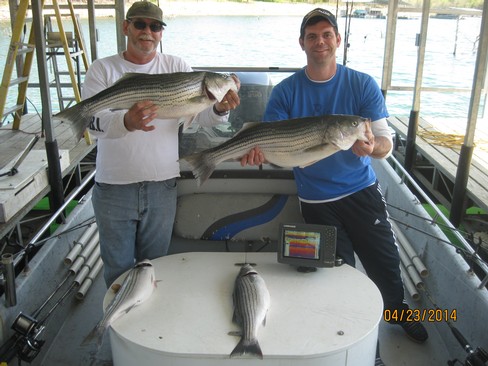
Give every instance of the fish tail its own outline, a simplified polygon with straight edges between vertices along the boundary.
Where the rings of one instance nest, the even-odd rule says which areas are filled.
[[[199,153],[183,157],[182,159],[186,161],[190,164],[193,174],[197,180],[198,186],[200,186],[208,179],[215,169],[216,166],[214,162],[210,161],[207,154]]]
[[[84,346],[90,343],[95,339],[96,339],[98,348],[101,346],[103,339],[105,328],[101,327],[102,326],[96,325],[84,339],[80,345]]]
[[[242,339],[240,341],[231,353],[230,358],[241,356],[245,354],[252,355],[257,357],[263,360],[263,356],[262,351],[258,342],[257,339],[249,341],[244,341],[246,340]]]
[[[92,114],[85,111],[87,110],[83,104],[79,103],[75,105],[60,112],[53,116],[54,119],[60,120],[69,124],[72,130],[74,135],[80,140],[84,132],[91,122]]]

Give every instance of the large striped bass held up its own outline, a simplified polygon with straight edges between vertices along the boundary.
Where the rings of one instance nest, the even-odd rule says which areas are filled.
[[[324,116],[300,118],[273,122],[259,123],[247,123],[234,137],[218,146],[181,158],[190,164],[193,174],[197,179],[198,185],[204,183],[210,176],[218,164],[226,160],[239,159],[255,147],[259,147],[268,162],[283,167],[306,167],[341,150],[348,150],[358,140],[368,141],[365,133],[370,120],[362,117],[350,115],[324,115]]]
[[[105,310],[104,316],[85,339],[82,343],[87,343],[96,337],[98,345],[101,345],[105,331],[111,324],[125,314],[126,314],[133,308],[141,304],[150,298],[156,285],[155,274],[154,268],[150,260],[146,259],[135,264],[124,279],[118,291]]]
[[[241,339],[230,355],[231,358],[248,354],[263,359],[263,354],[259,344],[257,336],[260,325],[265,325],[267,312],[270,306],[270,295],[264,280],[250,264],[243,264],[236,279],[233,294],[234,312],[232,320],[242,328]]]
[[[138,102],[145,101],[150,101],[159,106],[157,114],[160,119],[184,118],[190,120],[197,114],[216,102],[220,102],[229,90],[237,91],[237,84],[230,74],[224,74],[200,71],[198,72],[183,72],[160,74],[152,74],[130,73],[126,74],[113,85],[95,95],[80,102],[73,106],[62,111],[54,116],[54,118],[69,123],[77,137],[81,138],[85,129],[89,126],[93,116],[100,111],[108,109],[128,109]]]

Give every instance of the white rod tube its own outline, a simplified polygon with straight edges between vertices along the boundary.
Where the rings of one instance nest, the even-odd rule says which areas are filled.
[[[69,270],[71,272],[77,274],[80,269],[85,261],[89,256],[95,247],[96,246],[98,245],[99,241],[99,236],[98,231],[97,231],[90,240],[85,247],[78,257],[77,257],[72,265]]]
[[[83,233],[78,240],[74,242],[75,244],[64,260],[65,265],[71,265],[88,241],[90,239],[97,228],[97,226],[94,222],[94,224],[90,225]]]
[[[406,253],[411,260],[418,272],[423,278],[427,277],[429,273],[426,267],[423,263],[421,259],[412,246],[407,238],[402,231],[395,222],[391,222],[393,228],[400,244],[404,249]]]
[[[92,270],[83,282],[82,284],[75,295],[78,300],[83,300],[87,292],[93,283],[96,277],[100,271],[103,266],[102,258],[98,258],[98,259]]]
[[[92,269],[96,262],[100,256],[100,247],[98,244],[93,251],[90,255],[90,256],[85,262],[79,271],[77,275],[74,280],[75,284],[78,286],[82,285],[81,284]]]
[[[416,287],[409,276],[406,269],[403,264],[400,264],[401,271],[405,288],[406,290],[412,298],[412,299],[416,301],[420,299],[420,295]]]
[[[399,246],[399,252],[401,261],[406,269],[407,272],[413,282],[417,288],[419,288],[423,287],[423,282],[418,273],[415,267],[405,252],[402,246]]]

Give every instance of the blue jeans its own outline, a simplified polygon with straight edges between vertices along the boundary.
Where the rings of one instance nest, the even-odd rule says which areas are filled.
[[[168,251],[175,217],[177,192],[175,178],[161,182],[145,182],[123,185],[118,185],[95,183],[93,190],[92,201],[100,238],[100,245],[101,255],[104,265],[104,276],[107,287],[111,285],[121,274],[133,267],[136,262],[145,259],[153,259],[166,255]]]

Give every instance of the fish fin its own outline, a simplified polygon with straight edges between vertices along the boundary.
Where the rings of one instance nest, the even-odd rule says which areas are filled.
[[[182,125],[182,129],[185,130],[190,127],[195,118],[195,116],[190,116],[188,117],[182,117],[178,119],[178,124],[181,128]]]
[[[303,150],[303,152],[307,153],[322,152],[330,150],[332,151],[332,150],[336,151],[341,150],[335,144],[331,143],[325,143],[323,144],[317,145]]]
[[[246,341],[243,339],[241,339],[230,355],[230,358],[241,356],[245,354],[247,354],[255,356],[261,358],[259,359],[263,359],[263,356],[262,351],[259,344],[257,340],[254,340]]]
[[[242,126],[241,128],[234,136],[238,135],[239,133],[257,125],[261,124],[263,122],[245,122]]]
[[[129,72],[131,73],[125,73],[112,85],[114,85],[121,82],[121,81],[126,79],[135,78],[143,75],[146,76],[148,75],[143,73]]]
[[[242,323],[242,318],[239,312],[238,311],[234,311],[233,315],[232,320],[233,323],[241,325],[243,322]]]
[[[97,340],[97,347],[100,348],[103,341],[103,337],[105,332],[105,328],[99,324],[97,324],[84,339],[81,344],[81,346],[84,346],[90,343],[95,339]]]
[[[302,168],[302,169],[314,164],[320,160],[315,160],[313,161],[308,162],[304,164],[302,164],[298,167],[301,168]]]
[[[83,101],[69,108],[65,109],[57,114],[53,115],[53,119],[61,121],[68,124],[72,131],[74,136],[79,140],[81,139],[85,131],[91,123],[93,116],[88,112],[84,106]]]
[[[180,158],[184,160],[190,164],[193,174],[197,181],[198,186],[200,186],[208,179],[215,169],[215,164],[211,162],[207,161],[205,154],[201,153],[197,153]]]
[[[141,303],[138,300],[137,302],[126,309],[124,313],[127,314],[129,312],[135,307]]]
[[[319,159],[314,159],[310,161],[305,162],[299,165],[300,168],[304,168],[314,164],[319,161],[333,154],[341,149],[334,144],[330,143],[326,143],[320,145],[314,146],[303,150],[303,153],[307,154],[311,154],[316,157],[317,157],[318,154],[320,157]]]
[[[242,332],[240,331],[230,331],[229,330],[228,335],[233,336],[243,337],[242,336]]]

